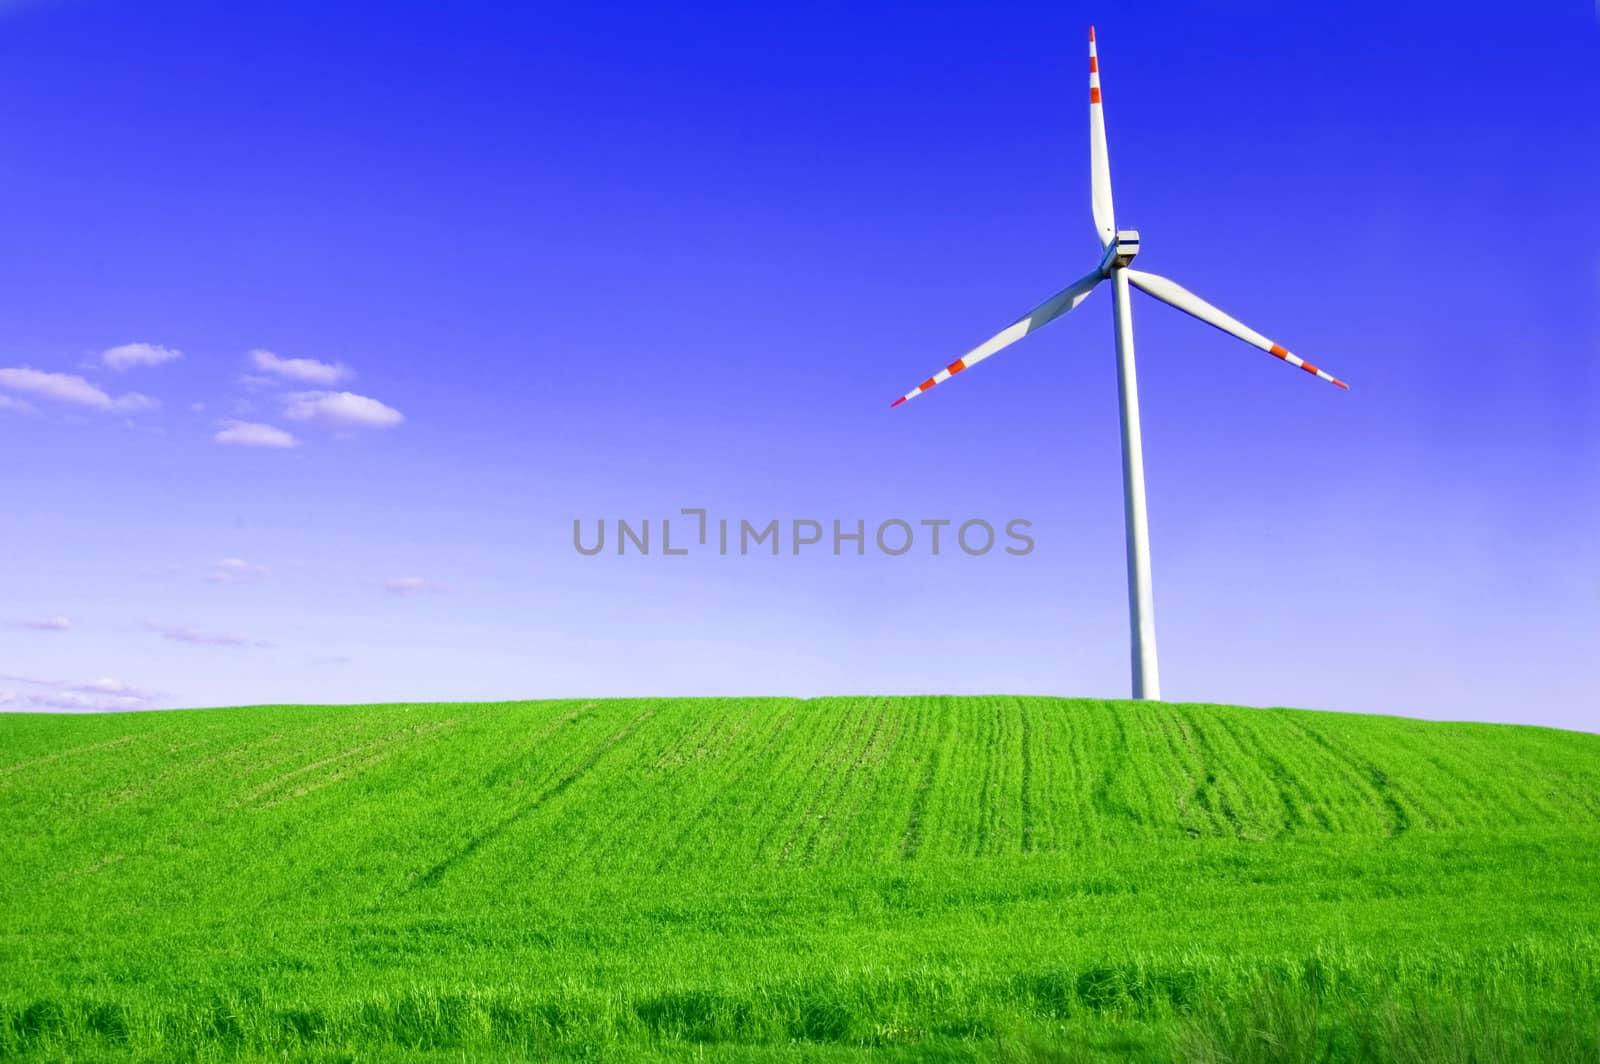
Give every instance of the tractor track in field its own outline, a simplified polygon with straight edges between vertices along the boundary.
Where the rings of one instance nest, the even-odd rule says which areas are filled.
[[[926,818],[928,800],[939,773],[940,753],[934,748],[927,756],[923,772],[914,792],[906,826],[902,836],[901,859],[907,861],[915,860],[923,841],[923,825]]]
[[[673,842],[662,850],[654,865],[656,872],[663,872],[671,867],[677,855],[687,851],[688,843],[704,836],[706,825],[725,815],[729,797],[746,791],[746,781],[752,781],[764,772],[770,774],[772,767],[769,756],[792,734],[795,725],[793,713],[787,706],[785,712],[770,723],[768,733],[756,748],[749,751],[709,791],[698,803],[684,825],[673,836]],[[746,730],[759,735],[757,728],[747,722],[738,729],[741,736]]]
[[[235,807],[253,806],[262,809],[272,808],[350,777],[356,773],[386,760],[406,743],[454,728],[459,724],[459,719],[451,719],[411,725],[325,756],[282,773],[244,792],[236,802]],[[302,783],[302,778],[331,765],[340,765],[339,769],[325,777]]]
[[[11,777],[32,769],[45,766],[65,758],[121,747],[134,742],[137,737],[132,735],[126,735],[111,739],[68,749],[0,767],[0,781],[5,781]]]
[[[474,835],[463,845],[435,863],[418,877],[404,893],[410,893],[436,885],[448,872],[499,838],[542,807],[565,792],[635,733],[645,722],[656,715],[652,708],[643,712],[624,727],[613,733],[582,761],[530,801],[522,805],[487,829]]]
[[[1018,700],[1016,704],[1021,723],[1020,746],[1019,752],[1020,764],[1021,849],[1023,853],[1031,853],[1034,849],[1034,836],[1032,726],[1027,707]]]
[[[790,860],[798,843],[800,847],[799,860],[807,864],[814,862],[819,841],[836,813],[839,800],[848,790],[852,778],[872,747],[882,726],[888,703],[884,700],[868,701],[868,708],[861,713],[858,722],[842,746],[829,748],[829,766],[812,792],[811,798],[800,818],[793,826],[781,854],[783,860]]]
[[[805,859],[810,864],[817,860],[819,845],[826,829],[835,824],[843,825],[835,834],[829,856],[835,856],[846,848],[852,829],[878,789],[880,781],[872,770],[880,768],[892,755],[899,743],[904,729],[904,715],[893,714],[889,699],[876,699],[876,711],[869,734],[854,757],[844,767],[832,800],[828,803],[826,815],[819,819],[816,831],[808,841]]]
[[[781,807],[773,817],[756,850],[757,854],[769,854],[779,833],[785,835],[785,843],[778,853],[778,860],[786,858],[791,848],[797,825],[790,823],[790,817],[805,799],[807,787],[825,773],[828,761],[839,736],[849,730],[853,716],[849,713],[842,712],[837,715],[826,740],[816,745],[811,755],[809,767],[791,787]],[[805,749],[797,742],[790,758],[783,763],[805,759]]]
[[[1387,822],[1387,834],[1392,837],[1403,834],[1412,827],[1411,813],[1402,799],[1404,792],[1394,784],[1387,773],[1369,758],[1334,742],[1314,729],[1307,727],[1295,720],[1294,725],[1329,754],[1347,767],[1356,779],[1364,783],[1376,800],[1377,806],[1384,811]]]

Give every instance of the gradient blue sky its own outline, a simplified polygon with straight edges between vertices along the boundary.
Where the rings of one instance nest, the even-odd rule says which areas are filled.
[[[1143,231],[1142,267],[1171,276],[1353,385],[1346,395],[1144,297],[1135,306],[1164,694],[1171,698],[1600,727],[1600,24],[1588,0],[1509,15],[1505,5],[1232,5],[1200,15],[1187,5],[892,8],[175,3],[0,3],[0,367],[80,377],[95,389],[0,371],[0,701],[16,709],[621,695],[1026,692],[1123,697],[1129,686],[1120,475],[1109,293],[931,395],[891,412],[888,401],[1094,264],[1098,248],[1089,217],[1085,32],[1097,24],[1119,223]],[[661,518],[689,505],[731,518],[1030,518],[1038,547],[1031,556],[580,557],[571,546],[573,518]],[[253,350],[349,368],[332,387],[261,372]],[[273,426],[299,443],[279,449],[216,442],[233,421]],[[103,352],[131,342],[165,346],[182,358],[116,370]],[[375,426],[362,410],[305,392],[369,396],[404,420]]]

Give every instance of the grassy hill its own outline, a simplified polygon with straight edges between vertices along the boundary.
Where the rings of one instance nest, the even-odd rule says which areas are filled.
[[[857,1059],[1507,1059],[1600,1060],[1600,736],[1537,729],[1274,710],[1029,698],[857,698],[814,700],[636,700],[237,709],[87,717],[0,716],[0,1055],[49,1059]]]

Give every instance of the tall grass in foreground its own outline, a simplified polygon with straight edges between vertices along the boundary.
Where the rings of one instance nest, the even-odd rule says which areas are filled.
[[[991,1060],[1175,1059],[1199,1062],[1395,1061],[1403,1063],[1600,1060],[1600,1006],[1593,987],[1549,986],[1538,992],[1508,990],[1450,994],[1419,986],[1391,987],[1356,979],[1360,992],[1337,994],[1300,979],[1257,977],[1224,994],[1197,980],[1175,998],[1169,983],[1150,996],[1148,983],[1118,984],[1114,1000],[1106,998],[1106,972],[1030,986],[983,984],[927,992],[911,983],[768,986],[718,994],[681,990],[630,1001],[600,993],[531,994],[512,988],[415,988],[395,994],[355,995],[336,1006],[274,999],[265,993],[218,993],[179,1010],[141,1009],[110,1001],[37,1002],[8,1016],[0,1048],[9,1056],[69,1060],[100,1056],[155,1060],[296,1059],[320,1060],[410,1056],[477,1059],[513,1052],[525,1059],[648,1057],[691,1060],[717,1048],[737,1058],[805,1059],[868,1053],[886,1057]]]

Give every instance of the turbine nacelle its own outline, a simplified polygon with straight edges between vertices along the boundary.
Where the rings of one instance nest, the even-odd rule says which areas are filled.
[[[1140,236],[1137,230],[1119,230],[1110,244],[1106,247],[1099,265],[1099,271],[1102,277],[1110,277],[1112,270],[1129,266],[1138,253],[1140,246]]]

